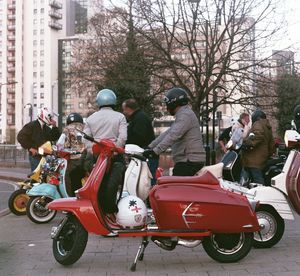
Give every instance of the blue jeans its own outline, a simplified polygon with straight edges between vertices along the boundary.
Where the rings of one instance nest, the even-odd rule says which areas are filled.
[[[31,169],[31,173],[32,172],[35,170],[39,163],[41,158],[41,156],[35,156],[29,155],[29,160]]]
[[[256,183],[262,184],[263,185],[265,184],[264,179],[263,173],[262,170],[261,170],[257,168],[253,168],[245,167],[244,169],[249,176],[251,181],[251,182]]]

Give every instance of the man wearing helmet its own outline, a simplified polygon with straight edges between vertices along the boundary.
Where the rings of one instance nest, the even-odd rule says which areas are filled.
[[[269,122],[266,118],[266,114],[262,110],[258,109],[252,113],[251,118],[252,122],[252,126],[249,132],[250,134],[247,139],[245,139],[243,143],[242,160],[244,169],[249,175],[252,181],[256,183],[264,184],[264,179],[262,171],[266,165],[268,159],[274,152],[274,141],[271,126]],[[255,135],[250,135],[253,133]]]
[[[124,147],[127,137],[127,124],[125,116],[121,113],[114,110],[117,99],[115,93],[109,89],[104,89],[99,91],[96,98],[96,102],[100,110],[91,115],[87,118],[84,130],[85,133],[97,140],[106,139],[110,139],[119,147]],[[101,203],[103,210],[108,214],[118,213],[118,208],[116,204],[116,199],[118,188],[118,186],[122,184],[125,167],[123,160],[121,156],[115,156],[111,168],[109,177],[101,187],[102,198],[104,199]],[[89,152],[91,152],[91,142],[85,141]]]
[[[17,135],[17,139],[23,148],[29,150],[29,159],[32,172],[36,168],[40,161],[41,157],[38,153],[38,147],[45,143],[47,141],[55,141],[59,138],[60,134],[60,130],[56,127],[56,123],[53,117],[52,112],[46,107],[45,107],[38,109],[37,119],[24,125]]]
[[[85,174],[82,167],[81,162],[81,156],[85,148],[85,144],[83,143],[82,134],[77,130],[83,131],[84,126],[82,117],[79,113],[71,113],[67,116],[66,123],[67,124],[62,133],[56,144],[60,148],[65,149],[69,149],[78,153],[75,155],[71,155],[70,159],[68,162],[67,170],[65,176],[66,188],[68,196],[74,196],[74,191],[81,187],[81,180]]]
[[[202,168],[205,162],[205,153],[202,140],[202,136],[200,129],[199,122],[195,114],[188,105],[188,99],[186,91],[184,89],[175,87],[166,92],[165,102],[168,110],[171,115],[175,116],[175,120],[171,127],[154,140],[149,146],[150,150],[144,151],[144,156],[149,157],[154,155],[158,155],[171,147],[172,151],[172,156],[175,164],[173,171],[173,175],[182,176],[192,176],[199,170]]]

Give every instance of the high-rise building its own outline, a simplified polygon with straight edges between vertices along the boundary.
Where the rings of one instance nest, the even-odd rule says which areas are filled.
[[[0,58],[2,73],[0,80],[1,84],[10,83],[15,83],[11,84],[2,85],[1,94],[1,112],[2,116],[1,131],[2,133],[0,142],[14,143],[16,134],[22,127],[26,123],[30,120],[35,119],[38,108],[44,106],[51,108],[56,113],[58,109],[57,70],[58,57],[57,59],[58,45],[58,39],[65,36],[66,30],[65,18],[66,8],[66,0],[28,0],[26,1],[0,0],[0,24],[1,28],[0,37],[0,48],[1,54]]]

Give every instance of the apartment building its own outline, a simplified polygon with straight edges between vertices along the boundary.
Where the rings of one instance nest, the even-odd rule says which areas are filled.
[[[0,47],[1,55],[0,59],[1,65],[1,75],[0,82],[7,85],[2,85],[1,94],[1,137],[0,142],[15,143],[15,139],[17,132],[21,129],[23,125],[36,117],[38,107],[47,106],[57,112],[58,108],[57,99],[57,50],[58,46],[57,41],[59,37],[64,37],[66,32],[65,23],[66,11],[65,7],[66,0],[29,0],[25,1],[17,0],[0,0],[0,20],[1,26]]]

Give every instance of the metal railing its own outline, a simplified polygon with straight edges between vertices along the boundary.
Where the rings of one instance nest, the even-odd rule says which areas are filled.
[[[2,165],[5,165],[7,163],[14,163],[15,165],[19,162],[24,162],[28,161],[28,151],[24,149],[20,148],[17,147],[17,145],[5,144],[0,144],[0,161]]]

